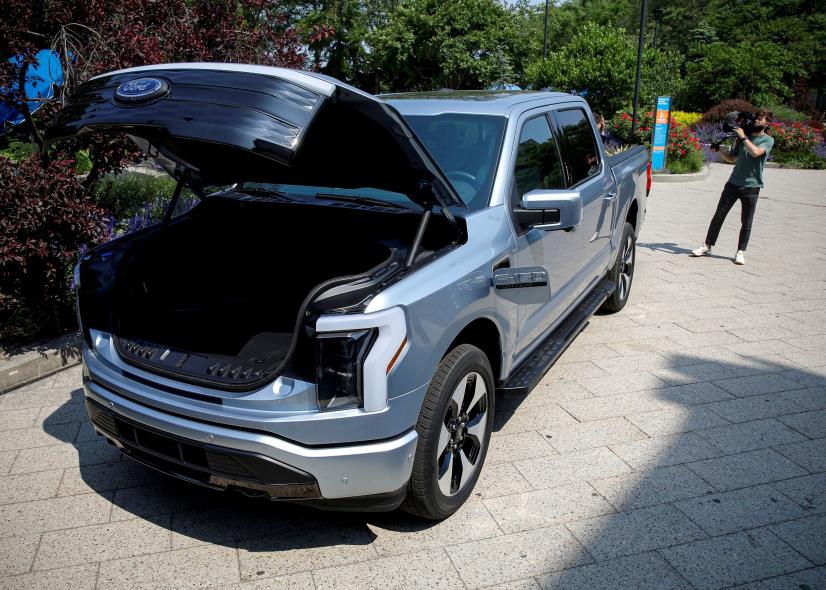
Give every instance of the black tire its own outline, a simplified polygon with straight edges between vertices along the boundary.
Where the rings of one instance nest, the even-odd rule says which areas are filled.
[[[453,349],[443,358],[429,386],[416,427],[419,437],[411,476],[402,509],[420,517],[437,520],[446,518],[455,512],[469,497],[482,469],[489,444],[493,424],[495,391],[491,367],[486,355],[476,346],[462,344]],[[443,436],[443,426],[449,435],[447,446],[440,452],[440,440]],[[463,397],[466,407],[457,409],[456,396]],[[477,398],[479,385],[484,385],[485,392]],[[463,478],[465,468],[471,473]],[[443,488],[450,488],[445,494]]]
[[[615,313],[621,310],[627,302],[632,286],[636,256],[635,252],[636,238],[633,227],[630,223],[625,222],[616,260],[608,275],[614,284],[614,290],[611,296],[603,303],[601,310],[608,313]]]

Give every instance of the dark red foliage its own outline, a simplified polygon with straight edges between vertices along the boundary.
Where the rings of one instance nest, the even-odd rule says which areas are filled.
[[[748,101],[741,99],[729,99],[721,102],[714,106],[703,114],[702,122],[707,123],[713,123],[721,121],[725,119],[728,113],[736,111],[747,111],[753,113],[758,109]]]
[[[94,75],[123,68],[160,63],[195,61],[250,63],[298,68],[307,62],[302,41],[288,24],[278,5],[270,0],[110,0],[0,0],[0,89],[19,85],[38,50],[51,47],[60,52],[66,81],[55,98],[31,116],[21,92],[0,94],[0,99],[24,114],[26,121],[14,133],[24,132],[40,147],[42,130],[63,105],[63,97]],[[22,335],[28,330],[31,336],[62,330],[71,309],[67,274],[81,244],[93,245],[104,239],[104,213],[89,200],[88,189],[101,175],[119,170],[139,156],[132,144],[122,137],[86,136],[66,142],[50,153],[50,163],[45,167],[37,156],[15,166],[9,160],[0,161],[0,340]],[[80,148],[88,149],[93,169],[82,183],[75,175],[70,160]],[[20,63],[8,60],[22,55]],[[9,328],[29,322],[29,327]]]
[[[0,157],[0,339],[14,339],[16,332],[34,331],[40,334],[52,333],[68,327],[65,310],[71,308],[66,287],[68,271],[83,247],[101,242],[108,234],[108,218],[105,212],[93,203],[74,173],[74,162],[70,160],[52,161],[47,169],[42,166],[38,155],[33,155],[16,166],[7,158]]]

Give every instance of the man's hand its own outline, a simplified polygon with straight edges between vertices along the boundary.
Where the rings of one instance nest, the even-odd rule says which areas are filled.
[[[734,131],[740,140],[745,139],[746,135],[742,128],[740,127],[736,127],[735,126]]]

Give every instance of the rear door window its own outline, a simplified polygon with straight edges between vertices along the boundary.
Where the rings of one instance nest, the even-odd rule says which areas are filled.
[[[600,168],[600,156],[592,126],[584,110],[577,108],[555,111],[555,117],[560,130],[564,152],[564,156],[570,178],[570,184],[574,186],[589,178],[597,175]]]

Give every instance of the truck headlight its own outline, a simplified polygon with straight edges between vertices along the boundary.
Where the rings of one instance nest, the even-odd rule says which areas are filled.
[[[399,306],[389,309],[367,314],[339,315],[335,314],[321,316],[316,323],[316,375],[319,410],[332,410],[361,407],[366,412],[382,411],[387,405],[388,395],[388,376],[408,349],[406,320],[404,312]]]
[[[375,328],[350,332],[318,334],[316,338],[316,375],[319,410],[334,410],[359,407],[363,405],[363,363],[375,338],[376,332]]]

